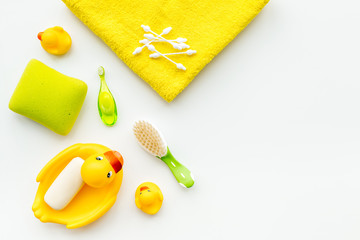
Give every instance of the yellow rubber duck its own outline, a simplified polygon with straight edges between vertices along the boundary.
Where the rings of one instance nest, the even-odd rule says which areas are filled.
[[[135,193],[135,200],[136,206],[144,212],[148,214],[153,215],[157,213],[160,209],[162,205],[163,199],[163,195],[160,189],[156,184],[149,182],[145,182],[138,186],[138,187]]]
[[[75,144],[61,152],[50,161],[46,165],[37,176],[36,181],[40,183],[35,198],[32,208],[34,214],[40,221],[57,223],[66,225],[67,228],[77,228],[88,224],[96,220],[106,213],[113,205],[116,200],[118,192],[122,183],[123,173],[122,167],[123,161],[121,154],[102,145],[96,144]],[[49,205],[49,201],[45,201],[51,189],[56,187],[61,189],[61,184],[66,184],[66,181],[62,180],[59,187],[57,180],[64,176],[62,174],[65,170],[74,160],[80,158],[84,160],[81,164],[81,175],[80,170],[75,174],[80,174],[80,181],[84,180],[82,184],[75,194],[63,208],[55,209]],[[50,198],[56,202],[62,195],[56,195]],[[71,185],[77,182],[70,181]]]
[[[62,55],[69,51],[70,47],[71,47],[72,41],[70,36],[62,27],[56,26],[55,27],[49,28],[45,30],[46,31],[38,33],[38,38],[41,42],[42,47],[49,53],[56,55]]]

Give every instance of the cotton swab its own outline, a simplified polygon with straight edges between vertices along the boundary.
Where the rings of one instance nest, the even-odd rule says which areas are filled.
[[[182,50],[190,47],[189,45],[185,43],[188,39],[179,37],[178,39],[169,40],[162,36],[165,35],[169,33],[173,29],[170,27],[168,27],[163,30],[161,34],[157,34],[156,32],[152,31],[150,27],[146,25],[141,25],[141,26],[146,33],[142,36],[146,37],[138,42],[144,45],[143,46],[136,48],[134,52],[133,53],[134,55],[138,54],[142,52],[143,48],[147,47],[149,51],[153,52],[155,52],[149,55],[150,58],[158,58],[161,56],[176,65],[177,68],[185,71],[186,69],[184,65],[180,63],[177,63],[166,56],[173,55],[178,55],[182,54],[190,56],[196,53],[196,51],[194,50],[188,50],[183,52],[167,53],[164,54],[158,51],[151,43],[162,42],[166,42],[170,44],[174,48],[178,50]]]
[[[163,57],[169,61],[175,64],[178,69],[183,70],[185,71],[186,69],[181,63],[177,63],[169,58],[164,55],[166,54],[163,54],[157,50],[155,48],[153,45],[149,45],[148,48],[151,51],[153,51],[157,52],[153,54],[158,54],[156,55],[161,56]],[[151,55],[150,56],[151,58]]]
[[[151,30],[149,26],[142,25],[142,29],[143,28],[145,32],[149,32],[153,34],[144,34],[144,38],[145,37],[152,40],[156,40],[156,37],[153,35],[155,35],[159,38],[166,42],[167,42],[172,45],[175,49],[181,50],[185,48],[189,45],[183,44],[178,44],[168,40],[161,35],[163,35],[168,34],[172,29],[171,27],[165,28],[162,33],[163,34],[158,34],[155,32]]]
[[[196,53],[196,50],[189,50],[185,52],[168,53],[163,54],[161,54],[165,56],[170,55],[178,55],[183,54],[192,55]],[[154,53],[149,56],[151,58],[157,58],[161,56],[161,55],[157,53]]]
[[[136,48],[134,52],[133,51],[133,55],[139,54],[145,46],[147,46],[151,43],[155,41],[156,40],[152,40],[150,41],[146,39],[141,40],[139,42],[143,44],[144,44],[144,46]],[[154,35],[150,34],[148,34],[152,36]]]

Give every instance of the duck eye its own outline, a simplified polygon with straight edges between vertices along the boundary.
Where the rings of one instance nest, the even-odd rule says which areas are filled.
[[[104,159],[100,156],[96,157],[96,160],[100,160]]]
[[[150,192],[150,190],[146,190],[149,192]]]
[[[109,173],[108,171],[107,178],[110,178],[112,175],[112,171],[110,171]]]

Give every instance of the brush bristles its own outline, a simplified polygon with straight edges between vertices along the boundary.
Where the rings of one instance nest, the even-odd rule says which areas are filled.
[[[133,130],[136,137],[140,145],[145,149],[151,154],[155,156],[161,157],[166,155],[167,151],[167,146],[161,135],[155,127],[154,127],[149,123],[145,121],[139,121],[134,124]]]

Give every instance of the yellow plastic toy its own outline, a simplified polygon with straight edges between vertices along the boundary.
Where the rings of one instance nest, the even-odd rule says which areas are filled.
[[[35,215],[40,221],[57,223],[66,225],[67,228],[76,228],[84,226],[96,220],[106,213],[114,204],[119,190],[122,183],[123,173],[122,167],[123,161],[121,154],[102,145],[96,144],[75,144],[61,152],[50,161],[41,171],[35,180],[40,183],[35,198],[32,209]],[[83,159],[81,170],[80,183],[77,181],[66,181],[63,174],[70,165],[78,159]],[[70,198],[68,202],[61,202],[62,206],[59,205],[59,200],[63,198],[63,194],[52,196],[54,188],[61,189],[65,184],[70,184],[74,185],[79,184],[79,189],[75,191],[75,195]],[[49,207],[50,200],[52,200],[51,205],[54,207]],[[79,170],[76,174],[80,174],[80,167]],[[71,174],[74,174],[74,167]],[[56,210],[56,206],[60,206]],[[58,179],[61,179],[60,183]]]
[[[54,27],[50,28],[49,28],[45,30],[46,31],[38,33],[38,38],[41,42],[42,47],[49,53],[56,55],[61,55],[66,53],[70,49],[72,42],[70,35],[61,27],[57,26]]]
[[[153,215],[157,213],[160,209],[162,205],[163,199],[163,195],[160,189],[156,184],[149,182],[145,182],[138,186],[138,187],[135,193],[135,200],[136,206],[144,212],[148,214]]]

